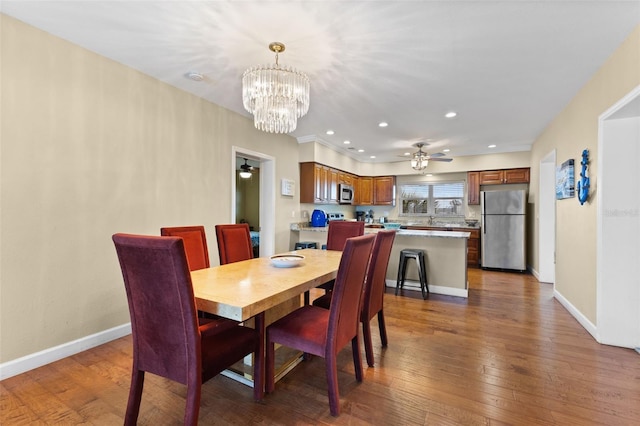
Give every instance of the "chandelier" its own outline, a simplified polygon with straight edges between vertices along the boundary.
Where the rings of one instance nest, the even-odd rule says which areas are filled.
[[[297,119],[305,115],[309,108],[309,93],[310,85],[307,75],[290,67],[281,67],[278,63],[278,54],[285,50],[285,45],[278,42],[269,43],[269,49],[275,53],[275,65],[262,65],[248,69],[243,73],[242,83],[243,107],[254,116],[254,125],[259,130],[272,133],[289,133],[295,130],[297,125]]]

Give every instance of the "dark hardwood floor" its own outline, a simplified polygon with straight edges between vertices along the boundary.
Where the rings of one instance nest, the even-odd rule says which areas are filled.
[[[363,383],[355,382],[349,345],[339,355],[339,376],[342,414],[336,418],[330,416],[323,359],[314,358],[299,365],[276,385],[276,390],[261,403],[253,402],[251,389],[220,375],[203,385],[200,419],[202,425],[225,424],[300,425],[304,424],[395,425],[640,425],[640,356],[635,351],[598,344],[552,296],[552,285],[540,284],[530,275],[469,270],[470,290],[468,299],[434,295],[424,302],[417,292],[405,291],[403,296],[385,295],[385,306],[389,344],[385,350],[380,347],[376,321],[372,321],[376,366],[366,369]],[[60,424],[122,425],[130,381],[131,340],[129,336],[0,382],[0,425]],[[184,408],[185,386],[147,374],[139,421],[141,425],[181,424]]]

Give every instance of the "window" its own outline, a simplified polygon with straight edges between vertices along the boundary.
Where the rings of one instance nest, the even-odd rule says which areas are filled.
[[[464,211],[463,207],[464,197],[464,181],[459,182],[417,183],[404,184],[400,185],[400,196],[401,210],[400,215],[407,216],[461,217],[464,217]]]

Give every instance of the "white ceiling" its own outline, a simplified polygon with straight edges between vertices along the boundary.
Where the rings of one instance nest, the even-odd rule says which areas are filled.
[[[428,153],[450,149],[450,156],[529,150],[533,141],[640,22],[640,1],[544,1],[453,1],[172,1],[154,0],[132,1],[0,1],[1,12],[246,116],[250,115],[242,108],[241,75],[250,66],[275,62],[267,46],[272,41],[284,42],[287,50],[280,55],[280,64],[292,66],[308,74],[311,81],[311,107],[292,134],[301,141],[318,140],[362,161],[396,161],[418,141],[429,140]],[[184,77],[191,70],[205,75],[204,81],[196,82]],[[447,111],[457,111],[457,118],[443,118]],[[388,121],[388,128],[378,128],[379,121]],[[336,131],[334,136],[325,135],[327,128]],[[486,147],[490,144],[498,145],[492,151]],[[351,140],[348,150],[343,140]]]

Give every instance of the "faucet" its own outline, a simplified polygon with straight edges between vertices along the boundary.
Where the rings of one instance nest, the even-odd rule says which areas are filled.
[[[428,216],[428,224],[431,225],[433,224],[433,216]]]

